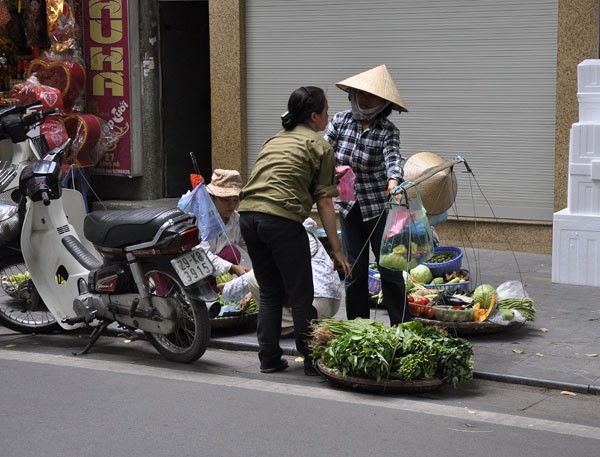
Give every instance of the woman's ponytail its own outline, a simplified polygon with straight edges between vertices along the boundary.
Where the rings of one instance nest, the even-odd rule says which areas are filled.
[[[326,104],[326,99],[324,91],[321,88],[313,86],[302,86],[292,92],[288,101],[288,111],[281,116],[282,121],[282,125],[285,130],[291,130],[299,124],[307,122],[313,112],[319,114],[322,112]]]

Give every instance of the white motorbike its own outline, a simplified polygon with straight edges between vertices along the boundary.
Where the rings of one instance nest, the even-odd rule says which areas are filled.
[[[34,109],[42,102],[36,102],[28,104],[19,104],[1,108],[0,113],[0,267],[2,283],[0,290],[0,323],[11,329],[27,333],[48,333],[61,328],[44,305],[31,281],[22,280],[18,284],[9,284],[9,277],[22,273],[25,269],[20,249],[20,237],[21,223],[19,219],[19,208],[10,196],[18,187],[19,174],[25,167],[40,159],[47,150],[47,145],[39,130],[39,123],[49,115],[55,114],[57,110],[43,111]],[[75,192],[68,191],[63,195],[64,205],[68,214],[72,214],[71,221],[82,234],[83,217],[77,217],[80,213],[81,197]],[[24,200],[20,213],[24,216]],[[7,295],[7,290],[12,291],[12,295]]]
[[[206,278],[215,270],[203,250],[198,247],[198,231],[193,214],[185,213],[176,208],[155,207],[123,211],[95,211],[86,216],[81,194],[61,187],[61,157],[69,146],[68,142],[49,152],[47,156],[26,167],[20,175],[19,192],[26,200],[20,238],[23,263],[13,263],[20,259],[14,255],[12,265],[2,260],[0,270],[5,297],[15,309],[15,301],[22,301],[21,307],[27,306],[26,300],[35,295],[39,298],[36,311],[44,307],[64,330],[90,325],[92,330],[89,342],[78,354],[87,353],[105,329],[113,323],[129,330],[142,329],[156,350],[169,360],[187,363],[197,360],[206,351],[210,334],[210,318],[218,315],[220,307]],[[31,332],[30,322],[15,322],[0,302],[0,322],[11,321],[12,328],[22,326],[24,332]],[[72,203],[68,217],[63,206],[63,199],[66,194],[79,194],[79,211],[74,211]],[[82,220],[81,238],[75,226]]]

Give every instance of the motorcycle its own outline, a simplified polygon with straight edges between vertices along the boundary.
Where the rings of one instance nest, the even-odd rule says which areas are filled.
[[[20,227],[19,214],[24,215],[24,201],[20,212],[18,207],[11,197],[12,192],[18,188],[19,173],[28,165],[41,158],[48,148],[42,135],[34,135],[39,132],[38,125],[48,116],[56,113],[56,110],[30,112],[30,108],[39,106],[41,101],[28,104],[19,104],[0,108],[0,268],[2,283],[0,290],[0,323],[8,328],[25,333],[49,333],[60,329],[59,325],[43,303],[30,280],[26,280],[25,268],[20,249]],[[76,215],[80,214],[79,204],[80,198],[67,191],[64,196],[66,211],[72,216],[72,222],[81,232],[83,223],[82,217],[77,220]],[[18,283],[9,281],[10,277],[17,278]],[[10,296],[6,291],[11,291]]]
[[[21,299],[22,283],[29,296],[36,294],[61,328],[67,330],[88,326],[92,330],[88,344],[75,355],[87,353],[110,324],[114,323],[131,331],[142,330],[156,350],[168,360],[187,363],[197,360],[206,352],[210,335],[210,318],[218,315],[220,308],[207,277],[213,274],[214,268],[204,252],[198,245],[198,229],[195,215],[175,208],[155,207],[134,210],[96,211],[86,216],[81,194],[61,187],[61,160],[70,145],[70,141],[51,150],[46,156],[23,169],[19,181],[20,206],[26,201],[21,229],[20,242],[23,264],[1,262],[2,287],[11,299]],[[67,193],[80,195],[79,215],[66,214],[62,199]],[[72,219],[83,220],[82,237],[71,223]],[[0,322],[10,318],[0,307]],[[30,331],[29,322],[22,322],[24,332]],[[25,270],[18,275],[18,266]]]

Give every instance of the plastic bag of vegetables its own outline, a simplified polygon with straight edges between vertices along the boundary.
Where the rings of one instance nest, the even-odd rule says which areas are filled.
[[[418,189],[414,183],[404,182],[393,190],[390,196],[389,206],[384,233],[382,238],[379,263],[383,267],[398,271],[405,271],[410,270],[428,259],[433,251],[433,235],[427,217],[426,212],[422,204]]]

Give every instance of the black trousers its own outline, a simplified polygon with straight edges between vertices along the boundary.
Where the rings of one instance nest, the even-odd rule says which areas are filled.
[[[370,317],[368,282],[369,246],[371,248],[377,262],[379,262],[381,243],[386,221],[386,213],[382,217],[363,221],[359,205],[356,202],[346,217],[340,216],[340,224],[342,231],[342,242],[344,251],[351,265],[353,265],[352,277],[345,280],[347,319],[353,319],[359,317],[366,318]],[[411,315],[407,305],[405,284],[402,272],[387,269],[380,266],[379,268],[383,297],[383,306],[387,309],[391,326],[411,320]]]
[[[258,212],[240,212],[240,226],[242,235],[246,243],[260,291],[260,304],[257,325],[257,337],[259,345],[259,358],[262,364],[276,364],[283,353],[279,343],[281,328],[282,310],[284,303],[290,303],[295,331],[295,339],[297,350],[308,359],[310,352],[307,346],[310,330],[310,322],[317,318],[317,311],[312,305],[314,293],[309,243],[304,226],[300,223],[280,217]]]

